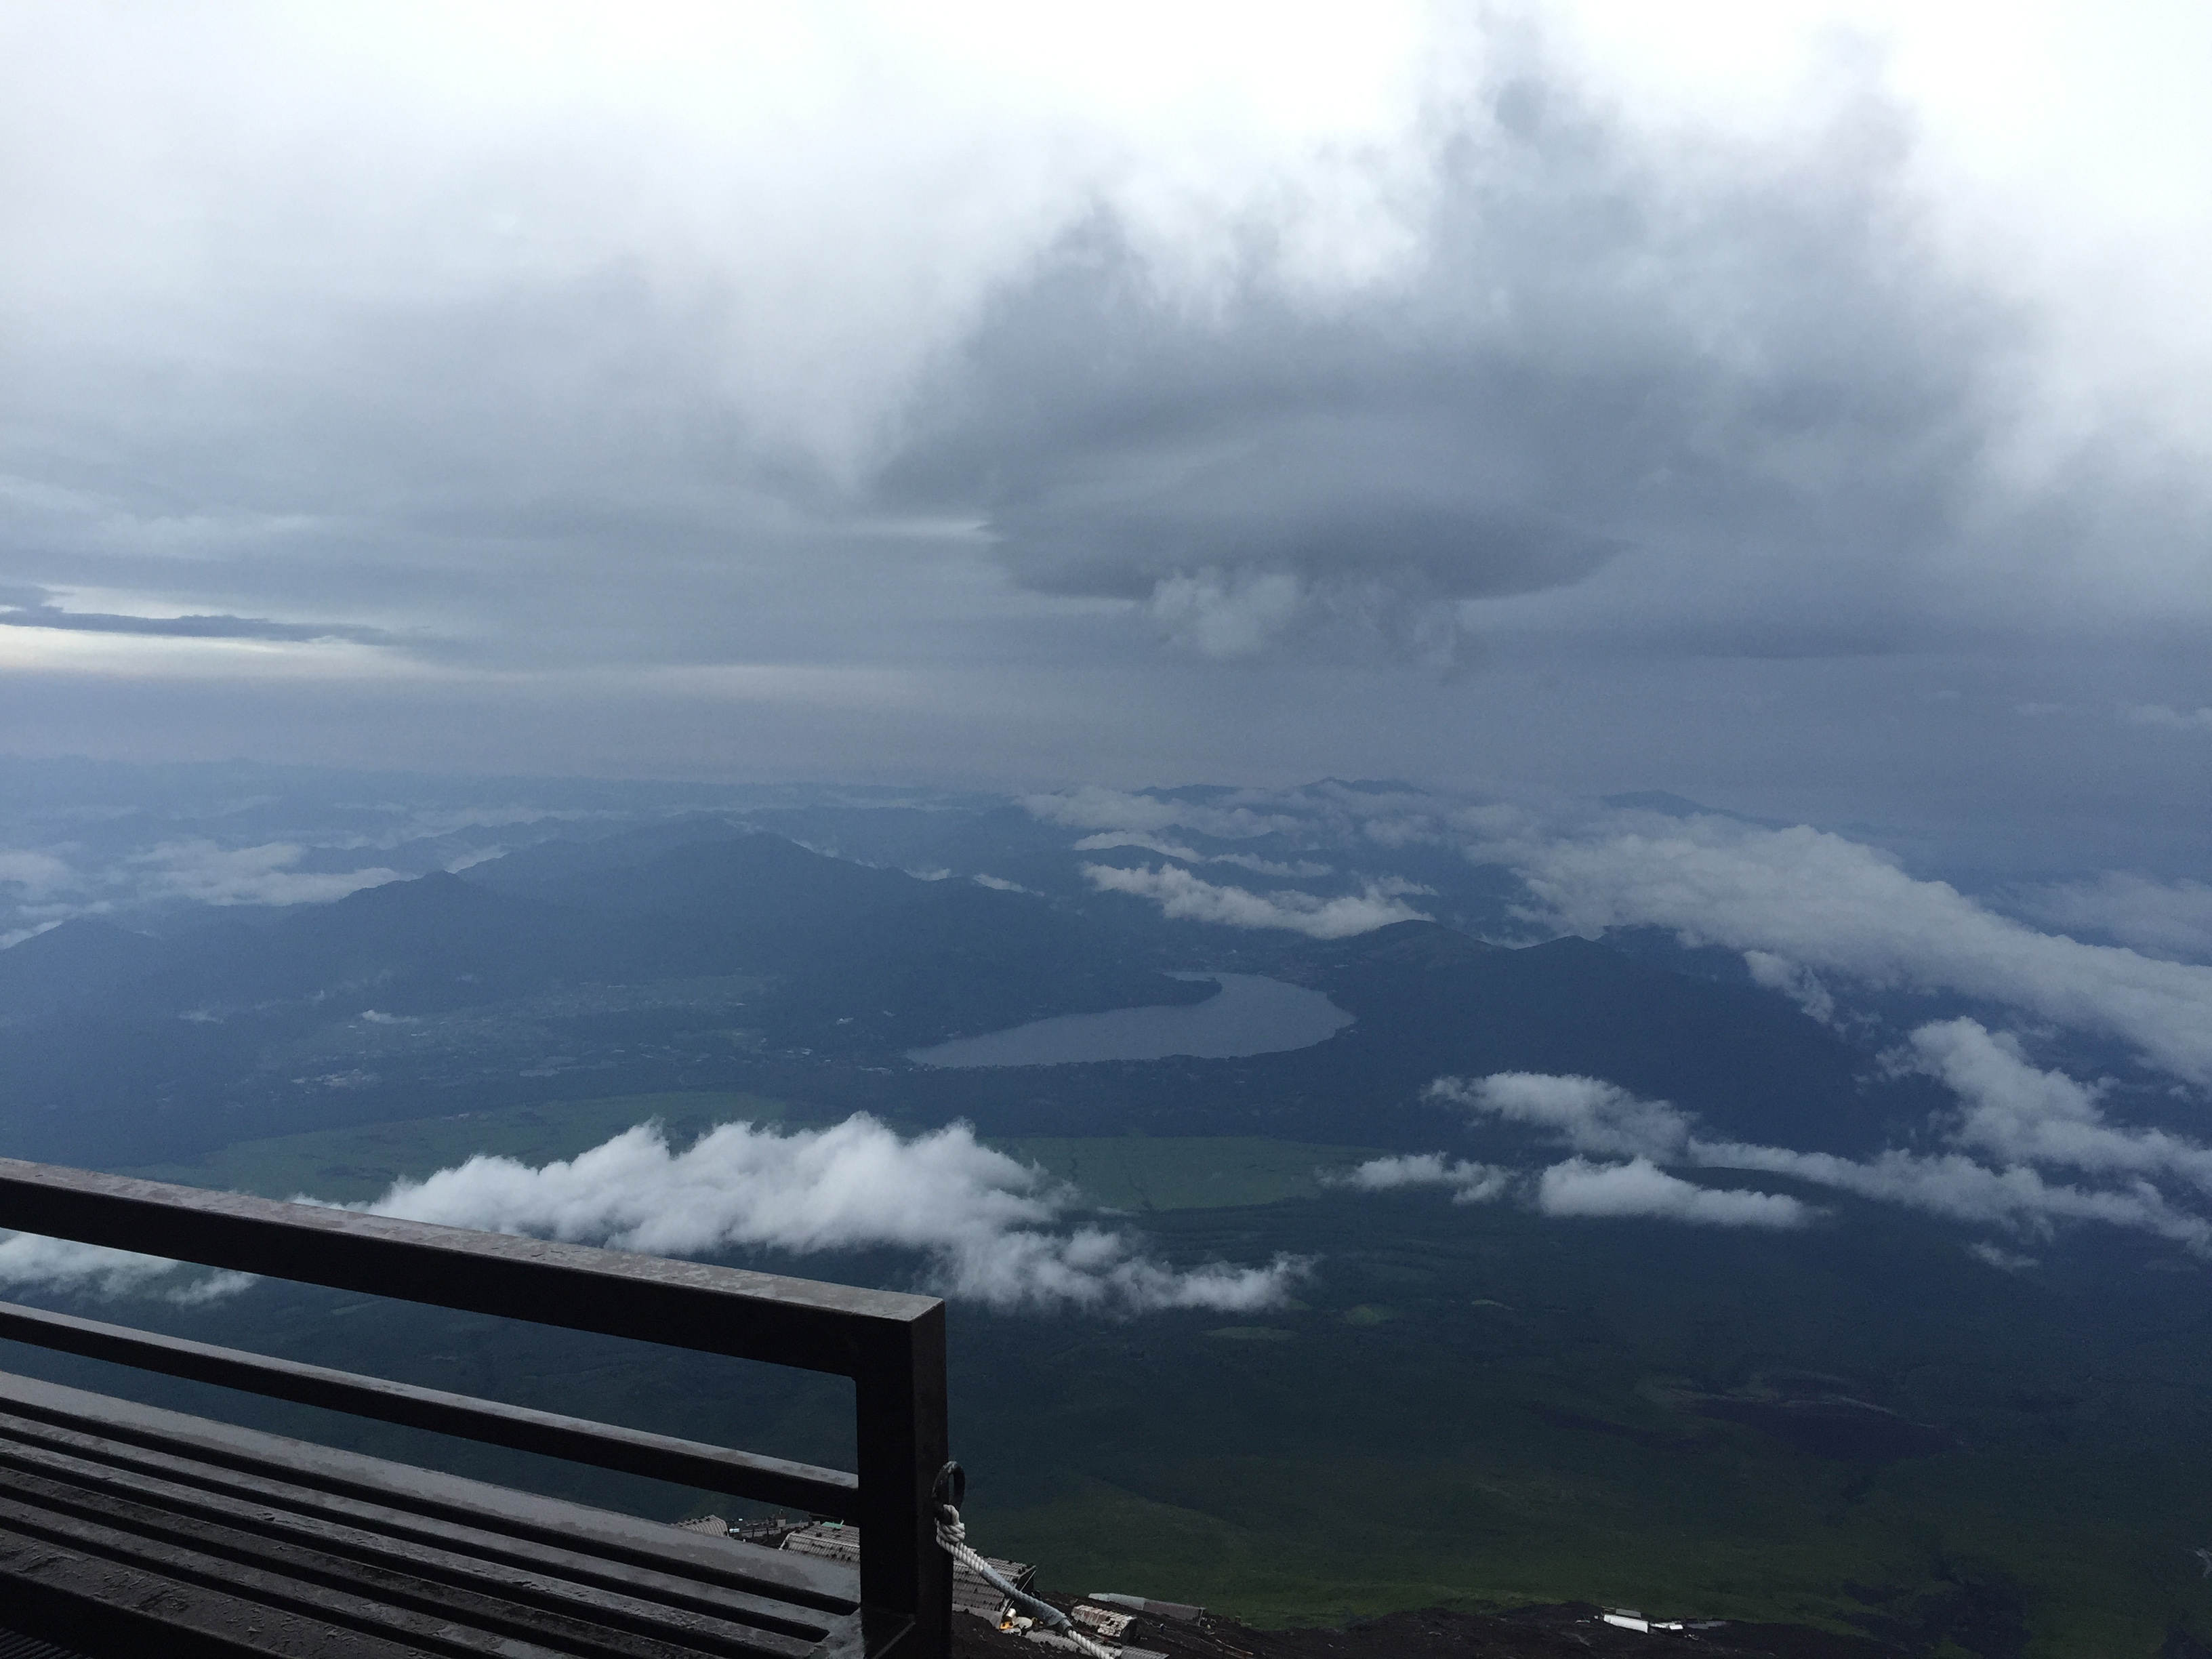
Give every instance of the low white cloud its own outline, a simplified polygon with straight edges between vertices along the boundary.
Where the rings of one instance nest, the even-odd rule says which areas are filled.
[[[1457,1205],[1496,1200],[1519,1186],[1539,1212],[1553,1217],[1640,1217],[1716,1225],[1787,1227],[1799,1226],[1817,1212],[1795,1198],[1765,1193],[1705,1188],[1665,1172],[1642,1155],[1622,1163],[1598,1164],[1577,1156],[1534,1173],[1431,1153],[1379,1158],[1326,1179],[1326,1184],[1365,1193],[1430,1188],[1447,1188]],[[1588,1079],[1548,1079],[1578,1084]]]
[[[653,1124],[639,1125],[571,1160],[531,1167],[508,1158],[481,1156],[417,1182],[400,1182],[368,1209],[374,1213],[671,1255],[695,1255],[752,1245],[802,1253],[890,1247],[922,1251],[932,1260],[931,1280],[946,1294],[1004,1310],[1066,1306],[1126,1313],[1170,1307],[1247,1311],[1280,1304],[1304,1264],[1283,1255],[1258,1268],[1217,1263],[1185,1270],[1158,1261],[1131,1234],[1088,1224],[1059,1231],[1053,1226],[1078,1200],[1034,1168],[979,1144],[964,1124],[905,1139],[874,1119],[860,1114],[833,1127],[784,1133],[742,1122],[721,1125],[679,1152]]]
[[[2135,705],[2124,709],[2124,717],[2131,724],[2158,729],[2200,734],[2212,735],[2212,708],[2180,709],[2164,705]]]
[[[533,1167],[504,1157],[478,1156],[419,1181],[399,1181],[375,1202],[346,1206],[376,1214],[678,1257],[761,1246],[800,1254],[892,1247],[924,1253],[934,1289],[1005,1311],[1068,1307],[1116,1314],[1178,1308],[1242,1313],[1280,1305],[1310,1264],[1284,1254],[1257,1267],[1218,1262],[1181,1268],[1155,1258],[1131,1232],[1093,1224],[1055,1225],[1082,1205],[1074,1189],[1052,1183],[1041,1170],[980,1144],[964,1124],[907,1139],[864,1114],[830,1128],[783,1133],[741,1122],[721,1125],[680,1152],[671,1147],[657,1124],[639,1124],[572,1159]],[[30,1235],[0,1235],[0,1283],[102,1296],[155,1295],[185,1305],[215,1300],[255,1282],[245,1274],[206,1272],[169,1261]]]
[[[1502,1196],[1513,1179],[1513,1172],[1498,1166],[1449,1158],[1440,1153],[1389,1157],[1370,1160],[1341,1174],[1324,1176],[1325,1184],[1369,1192],[1419,1187],[1439,1187],[1450,1189],[1454,1203],[1472,1204]]]
[[[360,890],[406,878],[402,872],[380,867],[340,872],[301,872],[293,869],[307,850],[298,843],[274,842],[247,848],[224,848],[207,839],[162,842],[131,860],[146,869],[145,889],[151,896],[183,898],[216,906],[250,905],[274,906],[331,902]]]
[[[550,823],[619,823],[629,815],[607,808],[554,808],[515,802],[503,805],[429,807],[395,805],[389,809],[404,817],[398,826],[368,839],[372,844],[389,848],[426,836],[446,835],[469,829],[506,828]]]
[[[1134,848],[1188,864],[1227,864],[1262,875],[1285,879],[1316,879],[1334,874],[1333,866],[1310,860],[1278,861],[1245,854],[1203,854],[1194,848],[1137,832],[1108,831],[1085,837],[1075,843],[1076,851],[1103,851],[1120,848]]]
[[[1792,1196],[1759,1192],[1705,1188],[1663,1171],[1640,1156],[1624,1164],[1598,1164],[1577,1157],[1544,1170],[1536,1186],[1536,1207],[1547,1216],[1583,1218],[1650,1218],[1706,1225],[1791,1228],[1802,1225],[1815,1212]]]
[[[1966,1222],[2000,1226],[2039,1237],[2051,1237],[2057,1222],[2094,1222],[2168,1238],[2201,1254],[2212,1254],[2212,1223],[2179,1206],[2147,1180],[2093,1188],[2046,1180],[2039,1170],[2025,1166],[1992,1168],[1961,1153],[1921,1155],[1891,1149],[1862,1163],[1834,1155],[1743,1144],[1698,1142],[1692,1147],[1698,1162],[1707,1165],[1788,1175],[1847,1193]]]
[[[2136,1047],[2150,1061],[2191,1082],[2212,1083],[2212,969],[2039,932],[1979,905],[1944,882],[1914,879],[1876,848],[1803,826],[1776,830],[1708,816],[1667,822],[1665,828],[1553,839],[1528,836],[1474,846],[1470,855],[1511,864],[1558,927],[1591,936],[1613,927],[1656,924],[1690,942],[1744,951],[1763,981],[1789,988],[1817,1006],[1826,993],[1812,975],[1847,976],[1873,987],[1961,994],[2009,1006],[2067,1026],[2114,1036]]]
[[[1691,1120],[1668,1103],[1644,1101],[1611,1083],[1586,1076],[1511,1073],[1472,1080],[1454,1077],[1437,1078],[1425,1091],[1425,1098],[1463,1106],[1474,1113],[1548,1131],[1577,1151],[1601,1155],[1681,1160],[1690,1142]]]
[[[1815,975],[1796,962],[1767,951],[1747,949],[1742,955],[1752,981],[1765,988],[1778,991],[1798,1004],[1808,1015],[1821,1024],[1833,1025],[1838,1020],[1838,1006],[1833,994]]]
[[[1125,830],[1153,833],[1181,828],[1224,839],[1247,839],[1272,833],[1294,831],[1305,828],[1303,817],[1280,810],[1285,804],[1276,798],[1241,793],[1219,795],[1202,802],[1115,790],[1099,785],[1085,785],[1069,791],[1024,797],[1023,806],[1039,821],[1091,831]]]
[[[1692,807],[1621,807],[1586,817],[1564,802],[1453,801],[1423,794],[1322,783],[1297,790],[1210,796],[1203,801],[1092,787],[1029,800],[1039,817],[1091,830],[1079,851],[1132,845],[1195,867],[1224,860],[1170,833],[1178,826],[1210,834],[1292,836],[1325,860],[1338,848],[1356,862],[1362,847],[1449,842],[1474,862],[1507,866],[1529,894],[1522,918],[1534,929],[1597,935],[1610,928],[1655,925],[1689,942],[1741,951],[1754,981],[1784,993],[1823,1022],[1844,1021],[1853,991],[1873,988],[1961,997],[2017,1009],[2037,1020],[2122,1040],[2151,1063],[2188,1082],[2212,1085],[2212,884],[2118,875],[2008,895],[2002,908],[1979,902],[1942,881],[1917,878],[1877,847],[1804,826],[1778,829]],[[1114,878],[1184,915],[1249,926],[1284,925],[1267,907],[1287,902],[1279,893],[1229,898],[1234,889],[1190,885],[1190,872],[1145,872]],[[1407,897],[1377,884],[1364,898]]]
[[[1258,874],[1285,879],[1316,879],[1334,874],[1333,866],[1310,860],[1276,861],[1242,854],[1223,854],[1210,856],[1206,862],[1235,866]],[[1433,890],[1423,888],[1413,890],[1426,892]]]
[[[1387,876],[1366,882],[1367,890],[1372,895],[1386,896],[1437,896],[1437,890],[1431,886],[1401,877]]]
[[[988,874],[976,874],[970,878],[974,884],[993,890],[1022,893],[1033,893],[1034,890],[1012,880]]]
[[[1705,1137],[1692,1115],[1662,1099],[1643,1099],[1604,1079],[1506,1072],[1486,1078],[1437,1078],[1424,1097],[1464,1109],[1474,1121],[1504,1121],[1540,1130],[1583,1159],[1631,1159],[1631,1166],[1685,1166],[1765,1172],[1977,1225],[1993,1225],[2025,1237],[2051,1237],[2057,1224],[2085,1221],[2145,1232],[2212,1255],[2212,1221],[2200,1209],[2212,1188],[2212,1148],[2160,1128],[2127,1128],[2105,1117],[2102,1088],[2033,1066],[2015,1042],[1971,1020],[1946,1020],[1916,1030],[1890,1062],[1942,1079],[1958,1097],[1958,1109],[1930,1125],[1948,1150],[1917,1153],[1891,1147],[1865,1159]],[[1578,1203],[1584,1173],[1555,1165],[1563,1203]],[[1589,1214],[1595,1210],[1563,1210],[1543,1199],[1549,1171],[1536,1189],[1546,1214]],[[1646,1176],[1623,1175],[1613,1188],[1653,1188]]]
[[[251,1275],[223,1271],[212,1271],[161,1258],[27,1233],[0,1234],[0,1285],[108,1297],[152,1296],[182,1305],[194,1305],[224,1297],[255,1282]]]
[[[1320,939],[1345,938],[1402,921],[1430,919],[1402,901],[1372,889],[1360,895],[1323,899],[1300,892],[1279,890],[1263,894],[1237,886],[1212,884],[1176,866],[1132,869],[1085,864],[1081,872],[1098,890],[1121,892],[1158,902],[1167,919],[1196,921],[1239,927],[1285,929]]]
[[[2040,1265],[2037,1258],[2007,1250],[1986,1242],[1977,1242],[1966,1245],[1968,1254],[1986,1265],[2008,1272],[2018,1273]]]
[[[2101,935],[2148,954],[2200,962],[2212,960],[2212,884],[2187,879],[2163,883],[2126,872],[2108,872],[2089,879],[2024,890],[2008,896],[2008,908],[2029,919],[2074,933]]]
[[[76,884],[73,872],[64,860],[50,854],[37,851],[0,849],[0,884],[15,884],[22,887],[25,897],[36,902]]]
[[[1930,1126],[1948,1145],[1932,1154],[1891,1148],[1863,1159],[1701,1136],[1695,1117],[1667,1102],[1644,1100],[1611,1083],[1588,1077],[1505,1073],[1481,1079],[1437,1078],[1425,1097],[1467,1109],[1476,1122],[1504,1121],[1539,1129],[1574,1152],[1580,1171],[1562,1164],[1565,1203],[1576,1203],[1589,1158],[1753,1171],[1784,1176],[1854,1195],[2023,1236],[2050,1237],[2060,1223],[2090,1222],[2148,1233],[2212,1255],[2212,1222],[2197,1208],[2212,1191],[2212,1149],[2162,1130],[2116,1126],[2102,1112],[2100,1089],[2032,1066],[2013,1041],[1967,1019],[1932,1024],[1918,1029],[1893,1062],[1941,1079],[1958,1095],[1959,1110]],[[1543,1198],[1548,1170],[1538,1185],[1539,1206],[1549,1213],[1596,1213],[1555,1207]],[[1618,1190],[1653,1188],[1641,1174],[1618,1177]],[[2087,1181],[2052,1178],[2055,1170],[2071,1171]]]
[[[1132,848],[1152,853],[1159,856],[1195,864],[1207,861],[1207,855],[1186,846],[1135,831],[1109,830],[1085,836],[1075,843],[1076,851],[1103,851],[1122,848]]]
[[[2028,1063],[2013,1038],[1992,1034],[1974,1020],[1960,1019],[1923,1026],[1911,1035],[1907,1052],[1912,1064],[1948,1084],[1966,1104],[1949,1135],[1954,1144],[2007,1164],[2067,1166],[2095,1174],[2174,1176],[2212,1194],[2212,1150],[2156,1128],[2129,1129],[2111,1124],[2099,1104],[2104,1091]]]

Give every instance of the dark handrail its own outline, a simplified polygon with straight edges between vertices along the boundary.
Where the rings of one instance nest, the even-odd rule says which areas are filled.
[[[0,1337],[252,1393],[798,1509],[827,1518],[851,1519],[857,1510],[858,1480],[846,1473],[324,1367],[289,1361],[0,1302]]]
[[[950,1564],[935,1542],[930,1486],[947,1457],[944,1306],[940,1300],[530,1238],[489,1233],[0,1158],[0,1224],[10,1229],[310,1284],[847,1376],[854,1381],[859,1466],[856,1496],[842,1505],[862,1528],[861,1600],[875,1614],[915,1623],[900,1648],[921,1659],[943,1659],[949,1647]],[[210,1349],[198,1358],[144,1333],[123,1344],[89,1321],[41,1326],[34,1316],[5,1334],[53,1346],[102,1340],[123,1363],[226,1364],[276,1382],[284,1363]],[[349,1377],[351,1385],[408,1408],[434,1411],[452,1403],[489,1407],[421,1389],[409,1406],[402,1385]],[[296,1366],[292,1382],[322,1388],[341,1374]],[[626,1431],[586,1425],[619,1439]]]

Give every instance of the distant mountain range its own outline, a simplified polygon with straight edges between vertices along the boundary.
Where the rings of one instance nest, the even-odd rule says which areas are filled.
[[[155,938],[94,918],[72,921],[0,953],[0,1133],[18,1155],[129,1164],[265,1133],[586,1091],[736,1085],[918,1121],[964,1115],[998,1133],[1262,1133],[1358,1144],[1432,1145],[1444,1126],[1418,1094],[1435,1075],[1513,1070],[1587,1073],[1686,1106],[1728,1134],[1813,1149],[1863,1152],[1929,1111],[1931,1085],[1875,1076],[1866,1056],[1780,997],[1685,957],[1677,972],[1644,940],[1628,951],[1573,938],[1510,950],[1419,921],[1328,943],[1162,920],[1155,908],[1060,880],[1052,893],[870,866],[702,817],[589,842],[546,842],[454,875],[438,872],[275,913],[219,912]],[[1063,1013],[1203,1000],[1213,988],[1166,972],[1226,968],[1270,973],[1326,991],[1357,1023],[1316,1048],[1243,1060],[1024,1068],[1000,1074],[910,1073],[901,1057],[908,1048]]]

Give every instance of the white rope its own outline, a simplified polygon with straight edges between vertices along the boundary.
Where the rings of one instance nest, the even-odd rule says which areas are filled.
[[[965,1542],[966,1530],[955,1507],[942,1504],[936,1532],[938,1543],[959,1564],[969,1568],[1006,1596],[1012,1604],[1030,1611],[1030,1616],[1044,1623],[1094,1659],[1121,1659],[1118,1650],[1107,1648],[1085,1636],[1063,1611],[1018,1589]]]

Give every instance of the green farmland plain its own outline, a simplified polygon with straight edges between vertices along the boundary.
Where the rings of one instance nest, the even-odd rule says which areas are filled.
[[[558,1102],[439,1117],[386,1122],[239,1142],[191,1163],[137,1167],[126,1173],[184,1184],[285,1197],[303,1194],[337,1203],[375,1199],[398,1179],[418,1179],[477,1155],[501,1156],[534,1165],[571,1158],[641,1122],[659,1122],[672,1144],[681,1146],[718,1123],[740,1120],[799,1128],[825,1121],[809,1108],[732,1092],[671,1092]],[[1318,1194],[1324,1170],[1345,1168],[1373,1153],[1364,1149],[1284,1142],[1255,1137],[1121,1138],[1008,1138],[992,1144],[1079,1190],[1100,1209],[1136,1212],[1252,1206]]]
[[[1164,1263],[1303,1261],[1290,1304],[1241,1310],[951,1312],[956,1449],[972,1474],[969,1516],[986,1549],[1037,1563],[1053,1589],[1109,1588],[1203,1603],[1261,1624],[1303,1624],[1405,1607],[1577,1600],[1623,1602],[1662,1614],[1779,1620],[1887,1635],[1905,1653],[1997,1659],[2136,1659],[2180,1629],[2212,1638],[2212,1590],[2193,1552],[2212,1545],[2212,1328],[2202,1266],[2167,1245],[2085,1232],[2015,1273],[1972,1258],[1953,1229],[1826,1194],[1818,1225],[1760,1236],[1644,1220],[1550,1219],[1510,1202],[1455,1206],[1439,1192],[1358,1193],[1328,1187],[1316,1172],[1358,1158],[1359,1150],[1252,1139],[1132,1137],[1000,1141],[1109,1210]],[[680,1354],[269,1285],[210,1308],[154,1311],[151,1322],[214,1340],[830,1463],[850,1457],[849,1399],[821,1378],[713,1370]],[[638,1121],[658,1117],[678,1142],[720,1120],[819,1121],[752,1096],[634,1096],[258,1140],[149,1175],[246,1190],[355,1200],[483,1151],[536,1161],[571,1156]],[[527,1469],[495,1452],[447,1447],[453,1466],[675,1516],[717,1498]],[[836,1256],[755,1253],[745,1265],[850,1282],[927,1285],[916,1257],[883,1250]],[[394,1447],[388,1431],[309,1428],[290,1415],[271,1425]]]

